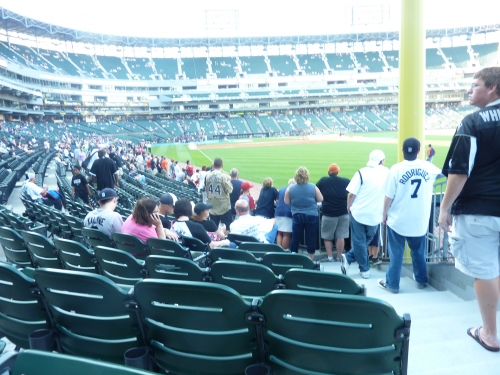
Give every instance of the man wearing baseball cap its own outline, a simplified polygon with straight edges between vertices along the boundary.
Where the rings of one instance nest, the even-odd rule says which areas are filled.
[[[349,216],[347,212],[347,194],[346,189],[350,181],[349,179],[338,176],[341,168],[336,164],[331,164],[328,169],[328,176],[320,179],[316,185],[323,196],[322,208],[321,231],[321,237],[324,241],[328,257],[321,261],[330,262],[335,260],[340,261],[345,245],[345,238],[349,238]],[[336,259],[333,256],[333,244],[334,238],[337,252]]]
[[[383,204],[383,187],[389,171],[384,165],[385,155],[381,150],[375,150],[370,153],[368,162],[366,167],[360,169],[354,175],[346,189],[349,193],[347,201],[347,210],[350,215],[351,240],[352,248],[348,253],[341,255],[341,270],[343,274],[347,274],[350,264],[354,262],[358,263],[361,277],[365,278],[369,278],[369,265],[368,261],[367,248],[375,235],[382,218]]]
[[[97,199],[100,207],[88,213],[83,222],[85,227],[99,230],[111,238],[114,232],[120,232],[123,224],[122,216],[115,211],[118,200],[118,196],[115,190],[110,188],[105,188],[97,193]]]
[[[172,215],[173,217],[174,207],[175,203],[177,199],[174,195],[169,193],[164,193],[160,198],[159,203],[160,201],[159,214],[160,218],[162,222],[163,227],[169,229],[171,228],[171,223],[166,216],[167,215]]]
[[[390,259],[390,263],[385,279],[378,279],[378,286],[392,293],[398,293],[405,245],[405,240],[410,246],[415,284],[416,288],[423,289],[427,284],[427,270],[425,258],[425,238],[429,225],[434,180],[441,175],[441,170],[429,162],[416,158],[420,152],[420,142],[415,138],[407,138],[403,143],[404,160],[392,166],[384,188],[385,193],[383,215],[383,223],[387,225],[388,248]]]

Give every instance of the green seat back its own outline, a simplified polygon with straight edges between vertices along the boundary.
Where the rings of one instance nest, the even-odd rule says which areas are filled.
[[[106,234],[102,232],[97,229],[82,227],[81,232],[83,237],[88,246],[92,249],[94,249],[98,246],[115,247],[114,243]]]
[[[109,279],[100,275],[84,272],[38,268],[34,272],[34,278],[47,304],[63,350],[70,354],[118,363],[122,363],[124,352],[133,347],[141,346],[143,343],[135,314],[128,309],[129,301],[128,294]]]
[[[284,252],[280,253],[276,253],[267,253],[262,259],[262,263],[271,269],[277,275],[284,275],[288,270],[293,268],[304,269],[312,269],[316,268],[316,264],[305,254],[291,253]]]
[[[202,281],[205,272],[193,261],[185,258],[151,255],[145,259],[145,268],[147,272],[148,278],[166,279],[173,280]]]
[[[196,238],[187,236],[183,236],[182,241],[183,245],[188,249],[191,251],[202,252],[209,252],[210,249],[208,245],[204,243],[200,240]]]
[[[211,283],[150,279],[145,279],[137,284],[134,289],[135,299],[138,303],[146,325],[148,343],[152,348],[157,364],[163,369],[177,374],[218,375],[242,375],[247,366],[257,361],[257,348],[254,329],[245,318],[245,314],[251,310],[251,306],[234,290],[225,286]]]
[[[19,233],[12,229],[8,227],[2,226],[0,229],[0,243],[2,246],[7,262],[11,263],[19,267],[23,267],[32,266],[32,260],[30,256],[23,238],[21,237]]]
[[[217,261],[211,265],[210,274],[213,278],[213,282],[225,285],[234,289],[245,298],[251,300],[255,298],[261,298],[278,286],[279,280],[275,274],[267,267],[261,264],[227,261]]]
[[[31,350],[27,350],[19,354],[18,358],[16,359],[12,374],[13,375],[87,375],[91,374],[96,375],[152,375],[155,373],[127,366],[120,365],[101,361],[97,361],[63,354]]]
[[[101,246],[99,246],[94,249],[96,259],[98,263],[99,269],[102,275],[107,277],[120,285],[124,285],[133,286],[144,277],[143,268],[144,261],[140,261],[130,254],[128,252],[112,248]]]
[[[82,230],[83,226],[83,221],[80,219],[71,215],[67,214],[65,214],[66,219],[72,233],[72,235],[73,239],[79,241],[79,242],[83,240]]]
[[[390,305],[383,301],[367,297],[284,290],[277,290],[267,294],[258,310],[265,316],[264,339],[267,356],[274,375],[295,374],[402,374],[403,363],[407,355],[407,339],[400,336],[405,330],[405,322]],[[409,326],[407,332],[409,339]]]
[[[99,273],[95,263],[97,263],[93,252],[81,244],[75,241],[63,239],[58,239],[54,239],[54,244],[58,252],[63,268],[70,270],[88,272]]]
[[[6,263],[0,262],[0,331],[12,342],[17,346],[26,349],[30,347],[29,342],[29,335],[34,331],[40,329],[49,329],[48,317],[44,309],[43,304],[38,295],[33,293],[35,283],[33,279],[27,276],[13,266]]]
[[[114,242],[117,249],[124,251],[129,253],[138,259],[145,259],[146,256],[149,255],[149,250],[144,242],[134,235],[116,232],[112,234],[112,238]]]
[[[329,293],[353,295],[365,295],[365,288],[358,285],[354,280],[347,276],[339,273],[320,272],[315,270],[295,269],[292,268],[285,273],[283,282],[286,286],[286,289],[295,290]]]
[[[168,239],[150,238],[147,241],[147,245],[150,251],[151,256],[152,255],[169,256],[189,258],[189,252],[184,249],[180,244],[174,241]]]
[[[42,235],[34,232],[28,231],[19,231],[24,240],[33,261],[34,268],[44,267],[45,268],[63,268],[58,257],[56,249],[53,243],[49,239]]]
[[[273,252],[286,252],[280,245],[274,244],[269,244],[257,242],[243,242],[239,245],[239,249],[250,251],[256,257],[262,258],[266,253]]]
[[[240,244],[244,242],[252,242],[259,243],[260,241],[256,238],[252,236],[243,235],[239,234],[229,233],[228,235],[228,239],[232,242],[233,242],[239,247]]]
[[[213,248],[208,255],[212,263],[223,260],[235,261],[251,263],[258,263],[258,261],[255,257],[251,252],[245,250],[225,248]]]
[[[56,218],[58,222],[58,224],[60,231],[60,236],[61,236],[67,239],[71,238],[72,234],[71,228],[66,218],[66,216],[59,211],[57,210],[53,210],[52,213]]]

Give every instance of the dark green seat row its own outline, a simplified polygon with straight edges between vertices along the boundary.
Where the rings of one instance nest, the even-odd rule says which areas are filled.
[[[0,290],[4,296],[9,291],[12,298],[0,298],[0,330],[12,329],[14,319],[18,325],[26,322],[23,333],[43,325],[56,332],[56,350],[78,356],[120,363],[126,350],[146,345],[151,353],[151,362],[162,371],[188,375],[243,374],[246,367],[254,364],[265,363],[272,367],[272,374],[406,374],[410,328],[410,315],[399,316],[389,304],[379,300],[365,297],[308,291],[276,290],[269,293],[261,300],[248,301],[232,288],[214,283],[151,279],[139,281],[128,294],[102,275],[72,271],[49,269],[35,269],[32,280],[10,265],[0,264],[1,277]],[[9,339],[25,344],[26,339],[13,336],[11,331]],[[25,319],[13,318],[14,312],[24,315]]]

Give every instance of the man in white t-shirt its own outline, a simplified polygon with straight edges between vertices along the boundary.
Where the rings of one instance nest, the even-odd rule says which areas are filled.
[[[380,150],[375,150],[370,153],[367,166],[357,171],[354,175],[346,189],[349,193],[347,203],[347,210],[350,216],[351,240],[351,250],[341,256],[341,270],[343,274],[347,274],[348,269],[351,263],[356,262],[358,263],[360,274],[363,278],[369,278],[369,259],[367,253],[367,248],[375,235],[382,218],[384,192],[383,187],[389,171],[384,165],[385,159],[385,154]]]
[[[143,158],[142,153],[138,153],[136,157],[137,165],[138,170],[142,172],[144,172],[144,156]]]
[[[230,232],[234,234],[238,234],[250,236],[257,238],[260,242],[267,243],[274,243],[277,235],[277,227],[275,218],[269,219],[259,216],[251,216],[249,213],[249,203],[245,200],[237,200],[235,204],[235,209],[238,216],[238,219],[231,223],[230,228]]]
[[[429,162],[417,159],[420,149],[420,142],[414,138],[409,138],[404,141],[403,146],[404,161],[392,166],[384,188],[385,192],[383,216],[383,223],[387,224],[388,249],[390,258],[390,264],[385,279],[378,280],[378,285],[384,289],[393,293],[398,293],[405,245],[405,239],[411,250],[414,278],[417,288],[422,289],[427,285],[427,270],[425,258],[425,236],[428,231],[432,200],[433,184],[437,177],[441,175],[441,170]]]

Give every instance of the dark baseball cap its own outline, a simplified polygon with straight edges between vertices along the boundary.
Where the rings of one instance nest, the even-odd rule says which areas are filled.
[[[104,188],[98,192],[98,201],[107,200],[113,198],[117,198],[118,196],[117,192],[113,189],[109,188]]]
[[[161,204],[173,206],[174,204],[174,200],[171,194],[167,193],[164,193],[160,198],[160,202]]]
[[[410,137],[412,138],[407,138],[403,143],[403,149],[404,159],[410,161],[412,161],[416,159],[419,151],[420,149],[420,142],[415,138]]]
[[[203,203],[204,202],[198,202],[194,207],[194,212],[198,215],[199,215],[203,212],[213,207],[212,205]]]

